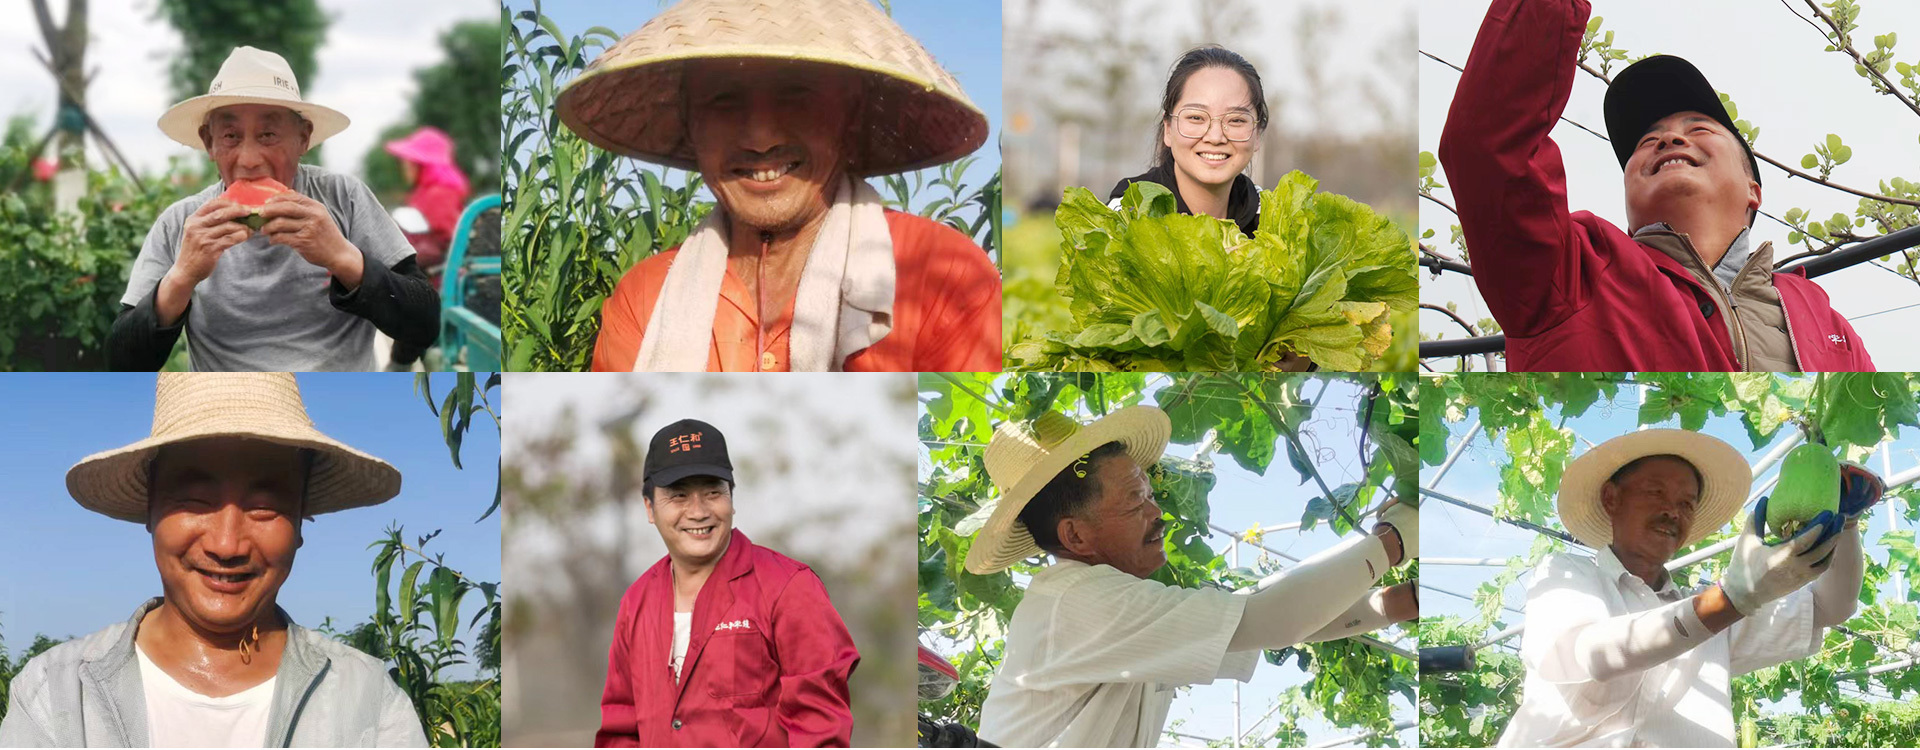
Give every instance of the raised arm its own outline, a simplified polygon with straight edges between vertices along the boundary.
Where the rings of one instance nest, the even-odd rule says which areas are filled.
[[[1569,215],[1562,155],[1549,134],[1568,103],[1577,69],[1578,49],[1590,10],[1586,0],[1495,0],[1487,13],[1456,88],[1438,148],[1465,239],[1474,259],[1474,279],[1494,316],[1509,335],[1532,336],[1561,322],[1581,306],[1581,269],[1593,250]]]

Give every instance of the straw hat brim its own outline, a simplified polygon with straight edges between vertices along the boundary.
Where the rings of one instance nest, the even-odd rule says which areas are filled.
[[[206,429],[177,432],[161,437],[150,437],[126,446],[88,456],[69,469],[66,480],[70,495],[84,507],[116,519],[145,524],[148,516],[148,466],[161,447],[200,439],[226,437],[252,439],[316,451],[307,488],[305,515],[310,516],[382,503],[398,495],[402,482],[401,473],[388,463],[339,442],[312,428],[289,425],[247,424],[240,420],[228,429]]]
[[[848,173],[860,177],[902,172],[951,162],[982,147],[990,129],[986,115],[968,99],[959,85],[910,35],[868,2],[695,2],[678,4],[611,47],[559,93],[556,109],[562,122],[588,142],[614,153],[686,170],[697,170],[682,103],[684,66],[696,60],[774,60],[792,64],[833,66],[866,74],[867,85],[858,119],[860,153],[848,154]]]
[[[995,462],[994,447],[990,443],[987,467],[991,480],[1000,491],[987,520],[969,548],[965,564],[966,570],[978,575],[994,574],[1042,551],[1018,516],[1035,494],[1084,455],[1110,442],[1121,442],[1128,456],[1144,469],[1153,466],[1163,454],[1171,434],[1170,420],[1162,410],[1147,405],[1121,408],[1093,422],[1079,427],[1072,435],[1049,449],[1025,451],[1008,459],[1011,463]],[[1031,442],[1031,438],[1018,433],[1025,428],[1009,422],[998,427],[993,440],[1021,440]]]
[[[271,95],[254,96],[242,94],[221,93],[197,96],[183,101],[168,109],[158,121],[158,128],[171,139],[196,150],[206,150],[197,132],[210,112],[221,107],[246,104],[257,104],[284,107],[299,114],[313,124],[313,132],[309,142],[310,149],[349,127],[350,120],[344,113],[318,104]]]
[[[1563,475],[1557,500],[1557,509],[1563,525],[1581,542],[1597,549],[1612,543],[1612,523],[1601,502],[1602,489],[1607,480],[1626,463],[1647,456],[1669,454],[1680,456],[1698,469],[1704,481],[1689,534],[1681,546],[1692,545],[1717,532],[1739,513],[1752,486],[1752,468],[1738,450],[1721,439],[1693,431],[1674,429],[1652,429],[1634,432],[1605,441],[1574,460]]]

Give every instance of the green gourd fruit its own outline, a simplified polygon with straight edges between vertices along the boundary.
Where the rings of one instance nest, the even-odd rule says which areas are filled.
[[[1779,541],[1791,538],[1822,511],[1838,512],[1840,488],[1840,466],[1834,454],[1826,446],[1810,443],[1797,447],[1788,453],[1781,465],[1778,485],[1767,502],[1766,527]]]

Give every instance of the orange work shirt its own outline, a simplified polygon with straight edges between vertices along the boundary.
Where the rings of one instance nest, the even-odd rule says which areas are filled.
[[[892,331],[877,343],[846,358],[845,371],[884,372],[1001,371],[1001,288],[999,276],[983,251],[966,236],[948,226],[911,214],[888,210],[885,214],[893,244],[896,277]],[[592,365],[594,371],[631,371],[635,363],[646,328],[679,247],[645,259],[627,272],[606,301]],[[755,300],[729,266],[720,290],[707,369],[711,371],[789,371],[790,324],[768,333],[766,353],[755,352],[759,316]],[[791,303],[785,319],[791,322]]]

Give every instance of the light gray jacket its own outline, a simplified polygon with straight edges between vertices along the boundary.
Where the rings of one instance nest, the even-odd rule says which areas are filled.
[[[0,747],[144,747],[149,745],[146,705],[133,636],[144,615],[163,601],[157,597],[143,604],[127,621],[55,647],[29,661],[13,681],[7,713],[0,725]],[[270,747],[427,747],[423,728],[408,698],[390,678],[382,662],[316,632],[297,626],[281,611],[287,625],[287,642],[279,665],[265,744]]]

